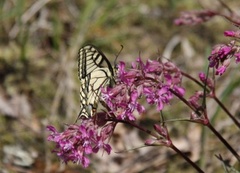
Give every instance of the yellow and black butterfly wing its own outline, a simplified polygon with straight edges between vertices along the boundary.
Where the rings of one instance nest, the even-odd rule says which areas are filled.
[[[84,78],[89,74],[93,72],[95,69],[104,68],[104,67],[109,69],[112,76],[114,72],[111,64],[103,53],[94,46],[92,45],[88,45],[86,46],[85,46],[79,50],[78,67],[78,76],[80,80]]]
[[[87,45],[79,50],[78,65],[78,76],[80,80],[80,99],[81,105],[80,103],[81,109],[79,115],[79,117],[92,117],[96,111],[98,105],[101,92],[101,88],[109,85],[114,79],[114,72],[112,67],[110,63],[103,53],[101,51],[97,50],[97,48],[91,45]]]

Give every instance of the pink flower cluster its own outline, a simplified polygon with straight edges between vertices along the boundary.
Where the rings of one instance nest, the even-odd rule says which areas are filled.
[[[204,10],[200,11],[188,11],[188,12],[186,11],[181,13],[180,17],[177,19],[175,19],[174,23],[177,25],[194,25],[199,24],[205,22],[209,20],[216,15],[216,13],[212,11],[207,10]]]
[[[236,64],[240,62],[240,47],[234,43],[236,42],[234,41],[230,42],[232,43],[225,45],[227,44],[220,44],[215,46],[212,51],[210,56],[208,57],[209,63],[209,67],[215,68],[216,70],[216,75],[221,75],[225,72],[227,68],[230,64],[231,58],[234,57],[235,57]]]
[[[77,125],[78,124],[69,125],[65,131],[61,133],[57,132],[53,126],[48,126],[47,129],[52,132],[47,139],[56,143],[56,148],[52,152],[56,152],[59,157],[66,163],[70,161],[74,163],[81,164],[85,167],[89,166],[90,161],[87,156],[93,153],[97,153],[101,149],[105,150],[109,155],[111,151],[111,146],[105,142],[109,140],[107,140],[111,135],[114,128],[111,123],[103,127],[99,133],[100,127],[93,123],[94,119],[82,119],[81,124]]]
[[[106,88],[102,90],[102,98],[110,109],[110,113],[114,114],[118,119],[134,121],[136,119],[133,113],[135,110],[141,114],[145,109],[138,101],[139,98],[145,97],[148,104],[156,104],[159,111],[163,109],[165,104],[168,104],[173,97],[171,89],[180,94],[180,95],[184,95],[185,91],[180,85],[182,79],[182,75],[180,71],[173,63],[169,62],[163,63],[156,61],[148,60],[145,65],[139,57],[134,64],[133,62],[131,69],[127,70],[125,68],[125,63],[121,62],[118,67],[118,80],[115,87],[111,88]]]

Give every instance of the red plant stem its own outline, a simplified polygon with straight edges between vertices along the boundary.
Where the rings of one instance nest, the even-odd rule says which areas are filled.
[[[123,120],[115,119],[109,119],[109,121],[112,121],[122,123],[128,124],[134,127],[135,127],[140,130],[156,138],[160,137],[156,135],[157,134],[151,133],[153,132],[140,126],[139,125],[132,122]]]
[[[197,166],[199,165],[197,165],[192,161],[183,153],[174,145],[173,144],[169,147],[171,148],[177,153],[180,155],[191,165],[200,173],[204,173],[204,171],[199,167]]]
[[[238,154],[230,145],[222,136],[222,135],[217,132],[215,128],[210,124],[212,123],[209,123],[205,125],[219,138],[219,139],[230,151],[236,158],[240,163],[240,156]]]
[[[174,90],[170,89],[171,92],[182,101],[191,109],[195,112],[198,111],[191,105],[190,104],[186,99],[176,92]]]
[[[228,110],[217,97],[213,96],[215,97],[213,97],[214,99],[218,104],[227,114],[238,127],[239,128],[240,128],[240,124],[236,119]]]
[[[182,75],[190,79],[203,88],[204,88],[204,85],[196,79],[190,75],[182,71],[181,70],[181,74],[184,74]]]

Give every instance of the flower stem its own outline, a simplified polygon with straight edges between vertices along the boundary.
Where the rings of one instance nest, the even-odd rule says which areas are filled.
[[[171,92],[183,102],[191,109],[195,112],[196,112],[196,109],[190,104],[189,103],[186,99],[176,92],[174,90],[170,89]]]
[[[182,75],[190,79],[203,88],[204,88],[204,85],[199,81],[187,73],[186,73],[182,71],[181,70]]]
[[[236,158],[240,163],[240,156],[238,154],[230,145],[222,136],[222,135],[217,132],[215,128],[210,124],[212,123],[209,123],[205,125],[217,136],[220,140],[230,151]]]
[[[204,171],[196,164],[191,160],[183,153],[174,145],[172,144],[170,147],[177,153],[180,155],[193,167],[200,173],[204,173]]]
[[[238,128],[240,128],[240,124],[236,119],[228,110],[216,96],[214,94],[214,99],[218,104],[227,114],[232,120],[235,124],[236,126],[237,124]]]
[[[144,128],[133,122],[128,121],[124,120],[116,119],[112,119],[109,121],[113,121],[121,123],[128,124],[146,133],[156,138],[158,138],[158,135],[157,135],[153,133],[151,133],[153,132],[149,130]]]

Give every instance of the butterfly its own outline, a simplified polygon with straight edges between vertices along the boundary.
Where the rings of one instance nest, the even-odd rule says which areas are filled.
[[[78,117],[82,117],[89,118],[93,116],[96,112],[98,105],[100,101],[101,89],[102,87],[111,86],[115,83],[114,77],[115,71],[115,69],[111,64],[104,54],[94,46],[92,45],[86,45],[79,50],[78,59],[78,77],[80,81],[80,100],[81,104],[80,105],[81,109]]]

